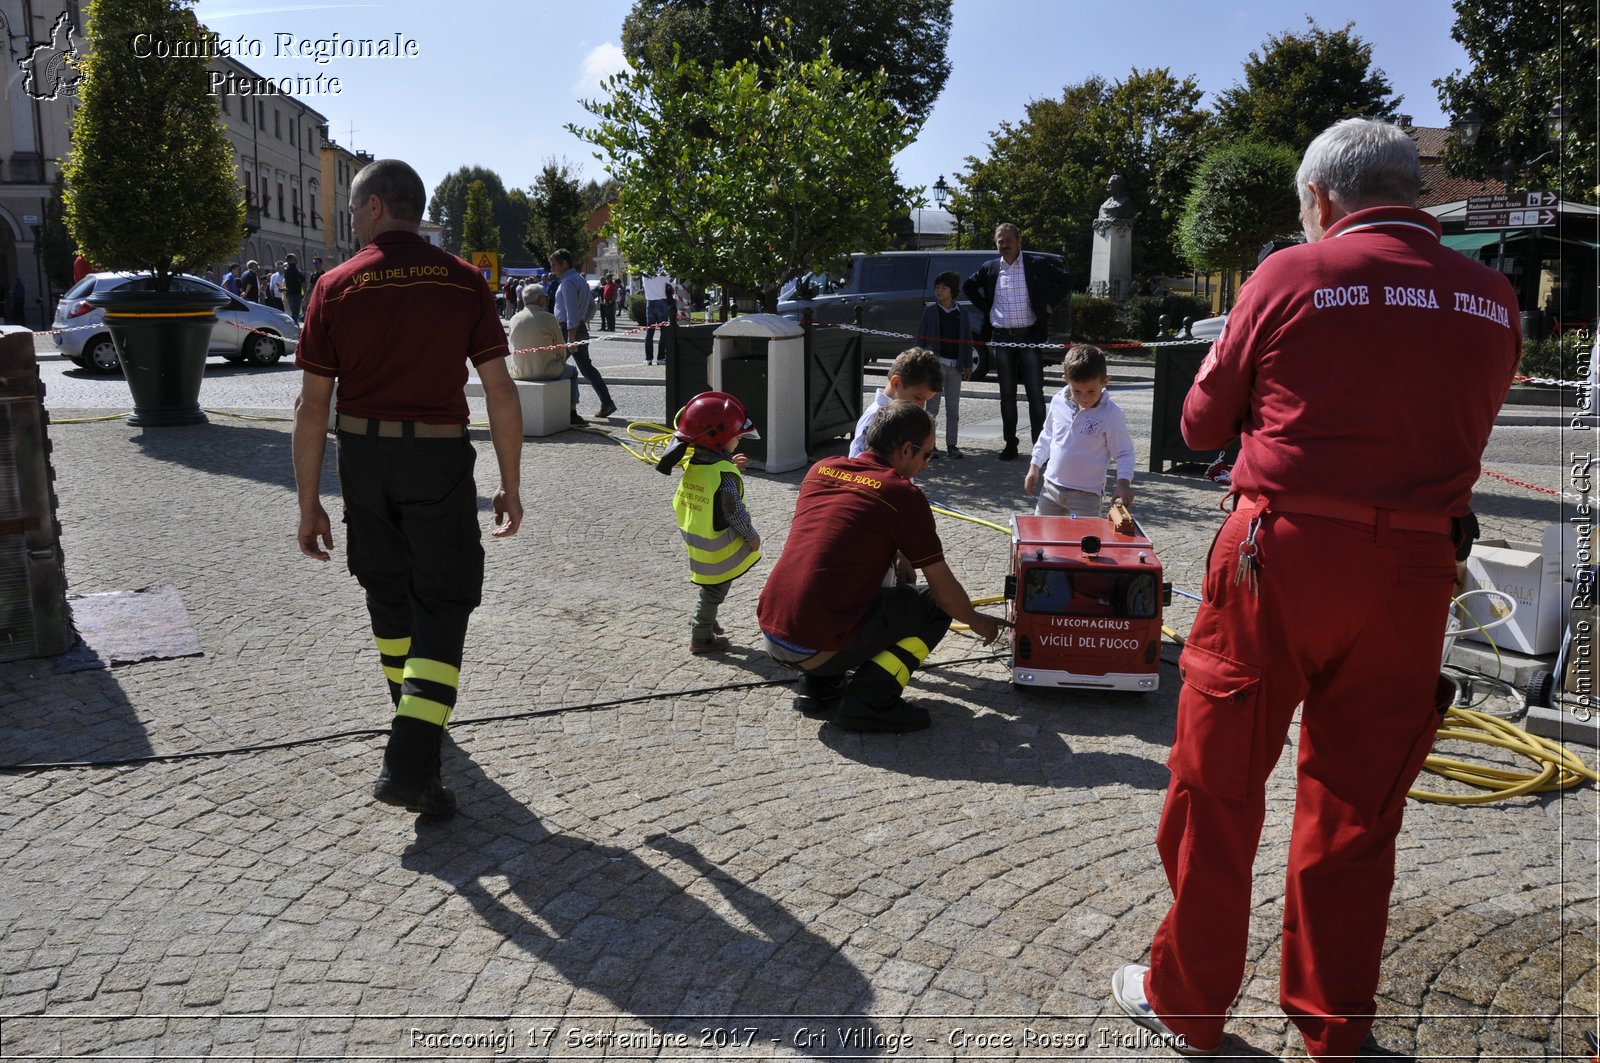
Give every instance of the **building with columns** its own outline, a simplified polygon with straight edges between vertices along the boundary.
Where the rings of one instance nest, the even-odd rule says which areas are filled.
[[[5,58],[0,61],[5,86],[5,121],[0,123],[0,290],[9,311],[11,289],[20,279],[25,291],[23,324],[38,328],[49,322],[58,293],[49,283],[40,253],[40,232],[51,208],[52,184],[59,171],[58,160],[68,151],[68,133],[76,98],[73,92],[76,74],[60,60],[83,41],[74,31],[83,24],[77,0],[0,0],[0,30],[4,31]]]

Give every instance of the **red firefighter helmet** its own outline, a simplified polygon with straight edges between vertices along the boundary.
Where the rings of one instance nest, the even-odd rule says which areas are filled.
[[[743,404],[733,395],[718,390],[698,394],[680,411],[676,421],[675,438],[689,444],[725,451],[741,436],[759,437],[754,425],[747,417]]]

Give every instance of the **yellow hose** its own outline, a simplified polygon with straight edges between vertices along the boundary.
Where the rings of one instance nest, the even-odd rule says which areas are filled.
[[[50,418],[50,425],[57,425],[91,423],[115,420],[127,417],[131,411],[125,411],[113,414],[78,418]]]
[[[1600,775],[1559,743],[1529,733],[1494,715],[1453,706],[1448,712],[1435,740],[1460,740],[1501,748],[1526,756],[1539,767],[1534,774],[1432,754],[1425,761],[1423,770],[1488,792],[1477,794],[1448,794],[1412,788],[1407,795],[1421,801],[1454,804],[1482,804],[1532,793],[1554,792],[1580,786],[1585,780],[1600,783]]]
[[[931,508],[933,512],[958,519],[967,521],[1001,532],[1009,537],[1011,533],[1010,529],[996,523],[950,510],[934,504]]]

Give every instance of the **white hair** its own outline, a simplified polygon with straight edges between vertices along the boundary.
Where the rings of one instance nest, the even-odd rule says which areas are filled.
[[[1296,186],[1302,207],[1313,201],[1308,186],[1313,182],[1347,211],[1382,205],[1415,206],[1421,187],[1420,161],[1415,143],[1398,125],[1362,118],[1349,118],[1336,123],[1317,136],[1308,146],[1296,176]]]

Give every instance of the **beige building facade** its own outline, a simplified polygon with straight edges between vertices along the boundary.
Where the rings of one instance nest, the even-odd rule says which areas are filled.
[[[258,75],[230,56],[211,60],[211,68],[226,75],[216,99],[235,157],[236,172],[246,207],[246,233],[239,250],[239,262],[255,260],[268,272],[289,253],[295,253],[303,269],[316,254],[328,259],[325,249],[330,235],[329,205],[324,198],[324,166],[327,118],[292,96],[230,90],[264,85]]]
[[[48,281],[40,252],[40,233],[50,209],[53,182],[60,170],[58,160],[66,154],[71,117],[76,104],[74,72],[63,60],[75,47],[82,49],[80,5],[74,0],[0,0],[7,55],[3,63],[4,121],[0,123],[0,291],[5,320],[40,328],[48,323],[59,293]],[[21,322],[14,321],[11,304],[14,289],[20,280],[23,290]]]

